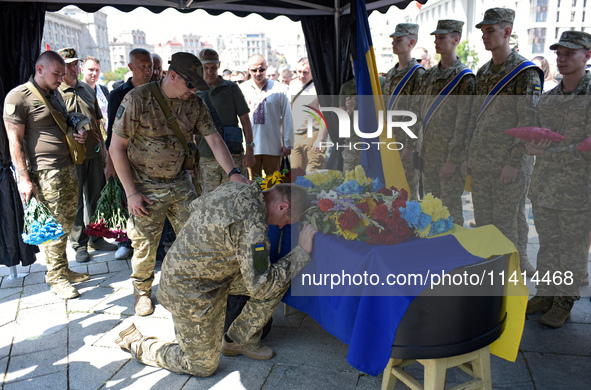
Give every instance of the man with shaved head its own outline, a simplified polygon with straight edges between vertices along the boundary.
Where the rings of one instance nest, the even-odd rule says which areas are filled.
[[[253,127],[254,154],[255,160],[254,166],[250,169],[251,179],[255,176],[262,176],[263,169],[266,175],[272,175],[280,166],[281,158],[290,154],[293,147],[293,133],[290,102],[288,96],[288,90],[285,85],[277,81],[267,78],[268,69],[265,58],[259,54],[253,54],[248,61],[248,68],[251,78],[240,86],[250,109],[250,117]]]
[[[15,88],[8,93],[5,99],[3,117],[8,139],[11,156],[19,180],[19,191],[27,204],[32,196],[46,206],[66,233],[56,240],[42,245],[45,251],[47,271],[46,280],[52,292],[62,299],[76,298],[81,294],[70,283],[81,282],[89,279],[89,275],[74,272],[69,269],[66,254],[67,239],[75,219],[78,200],[78,183],[77,174],[67,144],[65,133],[55,120],[54,115],[65,122],[68,116],[65,104],[57,90],[62,83],[65,72],[65,62],[60,55],[52,51],[47,51],[40,55],[35,65],[35,73],[28,82]],[[74,132],[74,139],[83,145],[86,140],[86,132],[81,129],[80,134]]]

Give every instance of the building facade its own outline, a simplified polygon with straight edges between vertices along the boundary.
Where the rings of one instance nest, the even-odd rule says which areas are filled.
[[[107,15],[100,11],[93,13],[87,13],[73,6],[68,6],[57,12],[46,12],[45,23],[41,50],[45,51],[49,45],[50,50],[58,50],[65,47],[75,47],[81,59],[88,55],[98,58],[101,62],[101,71],[105,72],[111,69],[109,50],[107,19]]]

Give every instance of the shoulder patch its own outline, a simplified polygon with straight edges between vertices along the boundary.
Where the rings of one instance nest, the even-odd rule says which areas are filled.
[[[532,103],[533,107],[537,107],[541,97],[541,86],[537,84],[535,86],[534,84],[534,89],[532,99]]]
[[[123,114],[125,110],[125,107],[122,105],[120,105],[117,111],[116,116],[117,119],[120,119]]]
[[[252,244],[251,247],[254,268],[256,272],[260,274],[264,273],[268,270],[269,266],[269,254],[263,242],[260,243]]]
[[[6,103],[8,104],[5,104],[4,112],[8,115],[12,115],[15,113],[16,109],[16,105],[11,103]]]

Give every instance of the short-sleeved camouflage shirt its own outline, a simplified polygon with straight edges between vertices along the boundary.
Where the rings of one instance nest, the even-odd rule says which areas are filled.
[[[116,134],[130,141],[128,147],[127,152],[135,181],[158,182],[172,180],[184,174],[182,167],[185,156],[185,151],[170,125],[168,125],[164,114],[157,100],[152,94],[149,83],[135,88],[126,95],[118,110],[113,130]],[[193,95],[187,100],[167,98],[163,92],[159,80],[157,84],[163,94],[164,100],[178,124],[187,141],[193,141],[195,132],[199,131],[202,136],[213,135],[216,131],[208,109],[201,99]]]

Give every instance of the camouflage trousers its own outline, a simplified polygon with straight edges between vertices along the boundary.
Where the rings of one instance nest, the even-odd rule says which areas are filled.
[[[528,194],[534,162],[534,156],[525,155],[523,166],[524,176],[524,193],[520,200],[518,209],[517,230],[518,237],[517,248],[521,260],[528,260],[527,248],[529,229],[529,225],[527,220],[528,216],[526,216],[526,199]]]
[[[178,234],[188,219],[190,214],[188,207],[189,203],[197,197],[195,189],[188,176],[184,175],[181,179],[168,183],[136,183],[137,190],[155,203],[145,205],[150,215],[143,217],[138,217],[131,214],[127,225],[127,233],[134,249],[133,256],[131,260],[132,268],[131,278],[135,289],[134,294],[150,296],[153,281],[157,250],[164,225],[167,216],[174,230]]]
[[[67,240],[75,220],[78,200],[78,180],[76,170],[74,165],[69,166],[61,169],[44,170],[38,171],[32,174],[32,180],[36,186],[38,200],[45,205],[55,218],[57,222],[61,224],[65,234],[56,240],[46,244],[42,245],[45,253],[47,270],[46,279],[47,283],[52,284],[65,277],[65,273],[68,268],[68,263],[66,252]]]
[[[412,159],[401,159],[402,163],[409,188],[410,192],[409,200],[419,200],[419,193],[420,173],[418,170],[412,167]]]
[[[465,178],[460,171],[460,166],[456,166],[456,171],[450,178],[442,178],[439,173],[444,163],[436,163],[426,162],[423,174],[423,185],[425,194],[430,193],[434,196],[441,199],[444,206],[447,206],[454,223],[462,226],[464,222],[462,202],[461,196],[463,195]]]
[[[307,133],[299,134],[295,134],[294,139],[294,147],[291,153],[290,158],[292,168],[300,168],[308,172],[313,172],[320,169],[323,169],[326,161],[326,148],[320,151],[313,151],[313,145],[319,133],[318,131],[313,131],[313,137],[309,138],[307,137]]]
[[[193,181],[198,192],[199,196],[203,195],[216,189],[220,185],[230,180],[227,174],[214,157],[201,157],[199,161],[199,172],[196,184],[194,178]],[[243,156],[242,154],[233,154],[232,157],[236,167],[242,170]]]
[[[524,175],[522,170],[518,168],[517,177],[513,183],[503,184],[499,181],[501,171],[487,172],[472,171],[472,180],[471,182],[475,221],[477,226],[482,226],[492,224],[496,227],[516,246],[518,241],[517,225],[518,207],[524,191]]]
[[[539,248],[537,259],[538,282],[536,295],[562,297],[561,301],[572,302],[580,298],[579,288],[581,281],[587,272],[587,238],[591,217],[591,211],[585,210],[559,210],[542,207],[534,203],[533,208],[535,226],[539,236]],[[565,274],[568,271],[572,272],[572,279],[565,281]],[[550,283],[543,281],[547,272]],[[570,310],[570,306],[564,308]]]
[[[249,295],[241,276],[239,274],[235,279],[211,294],[207,294],[208,299],[194,299],[196,311],[204,314],[198,318],[192,319],[183,318],[173,315],[176,338],[176,343],[167,342],[154,338],[148,338],[132,344],[132,356],[144,364],[164,368],[174,372],[204,377],[212,375],[217,368],[219,363],[228,295]],[[269,321],[288,287],[279,291],[275,296],[267,300],[250,299],[229,328],[227,334],[234,342],[247,347],[253,347],[259,345],[264,325]]]
[[[356,150],[352,147],[351,149],[346,148],[342,150],[343,166],[343,171],[346,172],[355,169],[356,166],[361,164],[361,158],[362,150]],[[349,141],[352,142],[354,145],[354,141]]]

